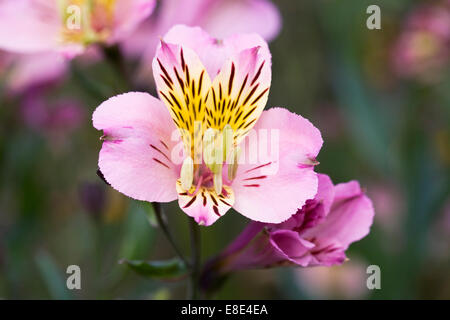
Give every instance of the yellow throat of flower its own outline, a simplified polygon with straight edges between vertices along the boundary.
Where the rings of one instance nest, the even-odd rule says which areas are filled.
[[[223,185],[222,178],[222,172],[225,164],[228,166],[228,180],[232,181],[236,175],[238,164],[238,160],[241,152],[240,147],[233,144],[233,131],[230,125],[226,124],[222,131],[211,128],[209,128],[204,132],[203,137],[199,142],[194,141],[194,159],[190,156],[186,157],[182,165],[180,178],[183,189],[188,190],[192,187],[195,177],[199,175],[199,172],[202,168],[202,160],[206,168],[208,168],[213,176],[213,184],[215,192],[219,195],[221,194]],[[199,134],[194,134],[194,136],[202,136]],[[201,130],[201,126],[198,126],[199,130]]]
[[[105,42],[111,34],[114,22],[114,17],[116,0],[58,0],[60,10],[62,19],[61,40],[63,44],[78,44],[84,46],[97,42]]]

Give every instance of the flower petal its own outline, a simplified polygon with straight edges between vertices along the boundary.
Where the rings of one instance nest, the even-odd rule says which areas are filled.
[[[318,180],[318,190],[316,196],[312,199],[308,200],[302,208],[297,210],[297,213],[284,222],[277,224],[270,225],[270,230],[281,230],[286,229],[291,230],[295,230],[300,233],[304,230],[312,227],[323,221],[330,211],[334,196],[334,186],[330,178],[324,174],[317,174]]]
[[[234,195],[233,190],[227,186],[222,187],[227,191],[218,196],[214,189],[208,189],[201,186],[196,194],[193,196],[190,195],[182,188],[180,180],[178,180],[176,186],[178,194],[179,204],[180,208],[188,215],[194,218],[197,223],[206,226],[213,224],[216,220],[222,216],[231,208],[234,203]],[[189,191],[191,194],[195,192],[195,187],[192,187]]]
[[[204,67],[195,52],[189,48],[185,48],[178,45],[170,44],[162,41],[153,60],[153,68],[154,76],[159,94],[161,99],[167,106],[174,122],[181,132],[186,146],[193,147],[195,122],[203,123],[205,116],[205,103],[211,84],[209,77]]]
[[[352,181],[347,183],[339,184],[335,187],[335,199],[331,211],[324,222],[306,231],[301,237],[308,238],[315,237],[320,242],[326,244],[327,242],[323,239],[330,239],[334,242],[339,244],[343,249],[347,249],[350,244],[361,239],[367,235],[372,224],[374,215],[374,209],[371,201],[361,190],[357,181]]]
[[[131,34],[143,20],[147,18],[153,11],[156,5],[156,0],[117,0],[116,5],[115,3],[114,33],[109,42],[115,42],[123,39]]]
[[[316,246],[308,241],[301,238],[297,232],[289,230],[278,230],[270,233],[270,241],[273,247],[281,253],[284,257],[286,259],[294,263],[302,266],[306,266],[311,262],[311,257],[308,252]]]
[[[99,159],[99,167],[105,178],[114,188],[128,196],[138,200],[163,202],[174,201],[177,197],[175,184],[179,174],[179,165],[173,164],[171,160],[171,151],[175,144],[171,139],[171,135],[175,128],[163,103],[146,93],[133,92],[119,95],[111,98],[101,104],[93,114],[93,121],[94,127],[104,132],[104,140]]]
[[[335,187],[330,177],[324,174],[318,174],[318,190],[316,195],[314,199],[322,204],[325,213],[324,217],[329,213],[332,205],[335,194]]]
[[[184,48],[187,47],[195,51],[198,56],[205,67],[211,79],[214,79],[229,58],[233,57],[244,50],[256,47],[260,47],[259,53],[267,58],[271,56],[267,44],[262,37],[257,34],[237,34],[222,40],[219,40],[211,36],[199,27],[188,27],[184,25],[176,25],[169,30],[167,34],[163,37],[165,42],[169,43],[178,44]]]
[[[13,1],[0,1],[0,48],[9,51],[24,53],[29,53],[40,52],[57,48],[58,44],[58,39],[62,20],[59,16],[56,1],[40,0],[17,0]]]
[[[68,61],[60,54],[52,52],[44,52],[46,53],[26,54],[14,54],[15,59],[9,76],[7,85],[9,90],[15,94],[22,92],[31,87],[54,81],[63,77],[68,68]]]
[[[214,80],[211,90],[211,96],[207,101],[207,120],[208,126],[217,129],[222,130],[225,124],[229,124],[233,132],[235,144],[238,144],[253,127],[258,119],[266,104],[268,97],[271,79],[271,57],[268,51],[258,46],[253,48],[243,50],[227,60],[220,72]]]
[[[209,33],[217,37],[223,38],[238,33],[245,33],[256,32],[269,41],[275,38],[278,34],[281,28],[281,17],[279,12],[275,5],[271,2],[266,0],[234,0],[230,1],[217,1],[215,6],[212,6],[202,25]]]
[[[321,133],[306,119],[283,108],[274,108],[263,112],[252,133],[257,133],[257,139],[252,139],[254,135],[250,134],[243,142],[247,144],[250,151],[247,156],[244,150],[239,161],[239,166],[236,178],[232,184],[236,199],[234,208],[245,216],[253,220],[269,223],[280,223],[286,220],[305,204],[306,200],[313,198],[317,192],[318,180],[317,175],[313,170],[316,157],[322,145]],[[264,155],[264,134],[270,131],[271,153]],[[258,155],[256,160],[251,158],[257,151]]]

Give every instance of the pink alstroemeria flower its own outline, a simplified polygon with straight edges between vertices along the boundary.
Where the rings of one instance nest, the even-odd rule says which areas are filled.
[[[105,178],[115,189],[135,199],[153,202],[168,202],[177,199],[182,210],[202,225],[210,225],[227,212],[231,207],[252,220],[274,223],[285,221],[317,193],[318,176],[314,171],[315,159],[322,145],[321,133],[307,120],[282,108],[276,108],[263,112],[268,96],[271,79],[271,56],[266,42],[257,34],[236,35],[219,42],[197,27],[174,26],[164,38],[157,51],[153,64],[153,69],[160,101],[148,94],[135,92],[123,94],[107,100],[98,107],[93,116],[94,127],[104,132],[103,143],[99,158],[99,167]],[[278,133],[279,139],[276,152],[255,161],[242,161],[240,147],[252,127],[256,132],[263,130]],[[181,132],[183,157],[177,161],[179,142],[173,141],[172,132]],[[198,139],[214,142],[203,147],[213,147],[209,154],[195,144]],[[245,139],[250,150],[257,149],[258,139]],[[234,160],[228,166],[222,162],[223,158]],[[203,157],[198,158],[197,151],[203,152]],[[231,144],[221,144],[225,139]]]
[[[281,224],[265,224],[258,222],[251,222],[221,255],[209,262],[205,268],[202,281],[205,287],[210,287],[218,277],[235,270],[257,268],[265,268],[283,265],[296,265],[304,267],[313,266],[330,266],[343,263],[346,259],[345,252],[350,244],[363,238],[368,234],[373,221],[374,211],[371,200],[364,194],[356,180],[334,186],[331,180],[327,175],[319,174],[319,184],[317,194],[314,199],[310,200],[289,219]]]
[[[8,51],[20,53],[32,53],[54,51],[63,52],[66,56],[71,57],[84,51],[85,47],[93,43],[105,43],[109,45],[117,42],[128,36],[144,19],[150,15],[155,6],[155,0],[3,0],[0,4],[0,48]]]
[[[276,6],[268,0],[162,0],[153,14],[147,18],[127,40],[123,42],[123,47],[128,56],[142,59],[141,64],[141,77],[151,78],[151,65],[158,43],[159,37],[167,33],[172,26],[179,24],[191,26],[198,26],[216,38],[223,39],[237,33],[258,33],[267,41],[273,40],[278,34],[281,28],[281,16]]]
[[[441,78],[445,73],[448,68],[450,48],[450,2],[443,1],[432,4],[422,4],[414,8],[407,18],[403,29],[395,44],[392,56],[393,67],[397,74],[403,77],[417,78],[426,82],[433,82]]]

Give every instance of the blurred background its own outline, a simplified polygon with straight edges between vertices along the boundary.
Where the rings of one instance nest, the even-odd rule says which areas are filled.
[[[308,118],[321,130],[325,143],[319,155],[317,171],[326,173],[337,183],[358,179],[374,203],[376,215],[370,235],[350,247],[348,254],[350,261],[341,266],[326,268],[286,268],[239,272],[230,278],[216,297],[238,299],[311,299],[317,298],[370,299],[450,299],[450,11],[450,1],[374,0],[281,0],[272,2],[280,9],[282,28],[277,38],[270,43],[273,58],[272,85],[268,106],[283,106]],[[148,221],[148,207],[117,192],[105,184],[96,174],[101,133],[92,128],[91,115],[95,108],[108,97],[131,89],[117,73],[117,68],[97,52],[72,60],[61,77],[19,90],[24,81],[11,77],[14,55],[0,51],[0,299],[161,299],[184,298],[186,282],[165,282],[141,277],[117,262],[121,259],[154,260],[172,258],[175,254],[158,228]],[[232,210],[213,226],[201,229],[203,259],[216,254],[240,232],[248,221]],[[163,205],[171,227],[182,249],[189,254],[187,218],[174,203]],[[81,266],[82,289],[70,291],[66,288],[66,267],[73,264]],[[371,263],[381,267],[381,290],[368,290],[366,269]],[[381,8],[381,30],[368,30],[366,8],[373,3]],[[25,65],[25,73],[36,72],[45,64],[57,69],[56,60]],[[155,93],[152,82],[143,81],[133,88]],[[137,62],[130,58],[123,62],[133,76]]]

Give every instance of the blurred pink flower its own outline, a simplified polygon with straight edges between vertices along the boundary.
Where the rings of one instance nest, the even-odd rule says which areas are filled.
[[[402,32],[396,42],[393,52],[393,64],[396,71],[400,76],[407,77],[416,77],[425,81],[432,81],[439,77],[439,76],[449,62],[450,38],[450,3],[441,2],[441,4],[433,5],[421,5],[415,8],[410,14],[406,21]]]
[[[141,72],[143,77],[151,78],[151,65],[159,39],[163,35],[175,24],[184,24],[190,26],[199,26],[216,38],[222,39],[237,33],[258,33],[267,41],[273,40],[278,34],[281,28],[281,16],[275,5],[270,0],[192,0],[188,1],[180,0],[163,0],[160,4],[155,13],[146,20],[128,40],[123,43],[125,51],[128,55],[138,58],[142,58]]]
[[[104,132],[102,148],[99,157],[99,167],[105,178],[114,188],[130,197],[145,201],[168,202],[178,199],[180,208],[198,223],[209,226],[232,207],[245,216],[254,220],[274,223],[284,221],[317,192],[317,176],[314,171],[315,159],[322,145],[321,133],[307,120],[283,108],[274,108],[263,112],[268,96],[271,80],[271,56],[266,42],[256,34],[235,35],[219,42],[197,27],[175,26],[168,32],[158,49],[153,62],[154,77],[161,101],[146,93],[132,92],[113,97],[101,104],[93,114],[94,127]],[[279,133],[279,153],[248,163],[240,160],[239,146],[252,128],[256,129],[275,130]],[[221,159],[206,160],[206,151],[199,160],[194,137],[200,134],[200,138],[209,135],[215,142],[213,153],[234,157],[233,165],[223,163]],[[173,149],[180,144],[171,137],[177,127],[182,138],[183,158],[178,162],[173,159]],[[221,142],[226,128],[231,130],[229,149]],[[249,150],[258,150],[258,139],[248,139]]]
[[[433,258],[439,260],[448,260],[450,256],[450,199],[447,199],[441,211],[437,216],[435,220],[429,233],[429,250]]]
[[[405,201],[404,197],[400,189],[392,183],[386,182],[382,182],[378,183],[374,183],[369,186],[367,192],[374,204],[377,214],[375,218],[376,223],[385,231],[392,234],[398,234],[401,229],[401,223],[405,209],[404,205]]]
[[[44,133],[68,134],[79,127],[81,125],[84,115],[83,110],[80,104],[73,100],[67,99],[55,101],[49,101],[45,96],[41,90],[34,90],[28,93],[23,100],[21,109],[23,120],[29,127]]]
[[[367,275],[366,270],[367,265],[358,259],[352,259],[345,264],[329,268],[325,267],[307,268],[299,268],[295,270],[295,277],[300,287],[308,292],[312,298],[325,299],[330,299],[334,298],[343,299],[363,299],[369,292],[366,286]]]
[[[99,0],[90,1],[86,0],[3,0],[0,4],[0,48],[9,51],[19,53],[62,52],[68,57],[72,57],[82,52],[90,43],[101,43],[112,44],[122,40],[131,34],[138,25],[151,14],[155,6],[155,0],[113,0],[109,1]]]
[[[68,68],[67,60],[59,54],[50,52],[33,54],[13,54],[1,51],[1,58],[5,57],[9,60],[8,65],[1,74],[6,78],[5,85],[9,94],[17,95],[26,91],[26,90],[46,85],[62,79]]]
[[[356,180],[334,186],[329,177],[323,174],[319,174],[318,192],[314,199],[310,200],[288,220],[279,224],[265,224],[257,222],[250,223],[247,227],[219,257],[212,260],[205,269],[204,280],[206,285],[218,275],[241,269],[264,268],[282,265],[296,265],[304,267],[313,266],[330,266],[343,263],[346,259],[345,252],[350,244],[363,238],[368,234],[373,221],[374,211],[371,200],[364,194]]]

